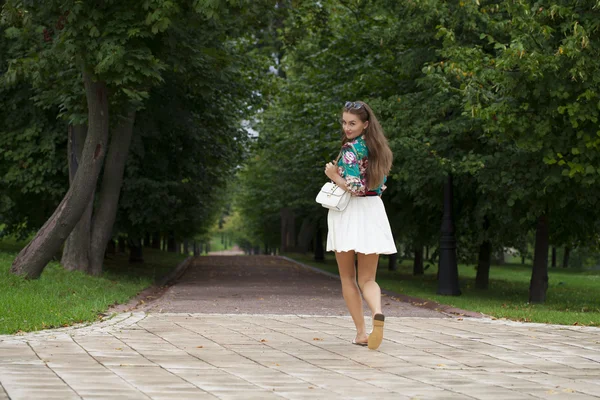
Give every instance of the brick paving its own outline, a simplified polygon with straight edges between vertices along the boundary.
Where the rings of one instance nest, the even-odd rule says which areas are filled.
[[[402,315],[402,307],[389,300],[384,343],[377,352],[351,344],[353,325],[351,319],[332,303],[337,293],[331,278],[311,276],[313,272],[278,261],[265,265],[265,259],[250,257],[245,260],[223,258],[194,262],[178,283],[165,292],[164,296],[141,311],[122,313],[92,325],[0,337],[0,399],[367,399],[600,399],[600,328],[529,324],[483,318],[452,317],[432,310],[422,310],[427,315],[410,315],[418,312],[405,304],[407,316]],[[262,300],[255,297],[262,281],[257,276],[265,278]],[[291,290],[303,292],[302,302],[293,300]],[[307,299],[324,295],[315,307]],[[233,272],[245,269],[244,280]],[[194,308],[194,292],[200,296]],[[230,286],[228,276],[239,285]],[[289,268],[289,276],[278,276]],[[260,275],[270,268],[273,274]]]

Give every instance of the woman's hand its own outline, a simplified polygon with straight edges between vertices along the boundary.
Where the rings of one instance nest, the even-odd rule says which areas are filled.
[[[337,166],[332,162],[330,162],[326,164],[325,169],[325,173],[329,179],[335,182],[340,176],[338,172]]]
[[[345,179],[340,175],[338,171],[338,167],[332,162],[326,164],[325,169],[325,173],[330,180],[332,181],[339,187],[348,192],[348,188],[347,188]]]

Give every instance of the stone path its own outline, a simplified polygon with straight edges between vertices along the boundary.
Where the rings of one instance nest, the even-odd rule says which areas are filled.
[[[400,316],[386,318],[385,341],[377,352],[352,345],[353,325],[349,317],[335,314],[313,315],[274,313],[243,313],[243,304],[258,301],[245,299],[237,313],[143,312],[121,313],[110,319],[89,326],[66,328],[14,336],[0,336],[0,399],[363,399],[600,399],[600,328],[527,324],[481,318],[450,318],[441,314],[426,317]],[[158,302],[177,303],[178,284]]]

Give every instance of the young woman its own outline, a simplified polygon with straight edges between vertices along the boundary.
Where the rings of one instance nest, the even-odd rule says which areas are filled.
[[[342,121],[343,135],[341,154],[336,165],[332,162],[325,165],[325,174],[338,186],[351,193],[351,200],[344,211],[329,210],[328,224],[327,251],[335,251],[342,285],[343,296],[358,332],[352,343],[376,349],[380,346],[383,336],[384,317],[381,306],[381,291],[375,280],[379,254],[392,254],[397,252],[384,206],[380,197],[385,187],[386,176],[390,171],[392,163],[392,153],[379,123],[370,107],[364,102],[346,102],[342,112]],[[364,319],[361,292],[372,313],[373,327],[371,334],[367,334]],[[355,270],[355,259],[359,261]]]

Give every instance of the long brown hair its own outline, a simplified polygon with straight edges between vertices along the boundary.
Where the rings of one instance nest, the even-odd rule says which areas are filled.
[[[368,149],[367,184],[369,190],[375,189],[383,183],[384,177],[388,174],[392,167],[393,155],[388,143],[388,141],[378,120],[370,107],[365,103],[361,101],[356,101],[352,106],[343,108],[342,112],[346,112],[357,116],[363,123],[369,121],[367,128],[363,134],[366,145]],[[344,134],[342,142],[342,145],[349,141]],[[358,104],[362,105],[358,108],[354,107]]]

